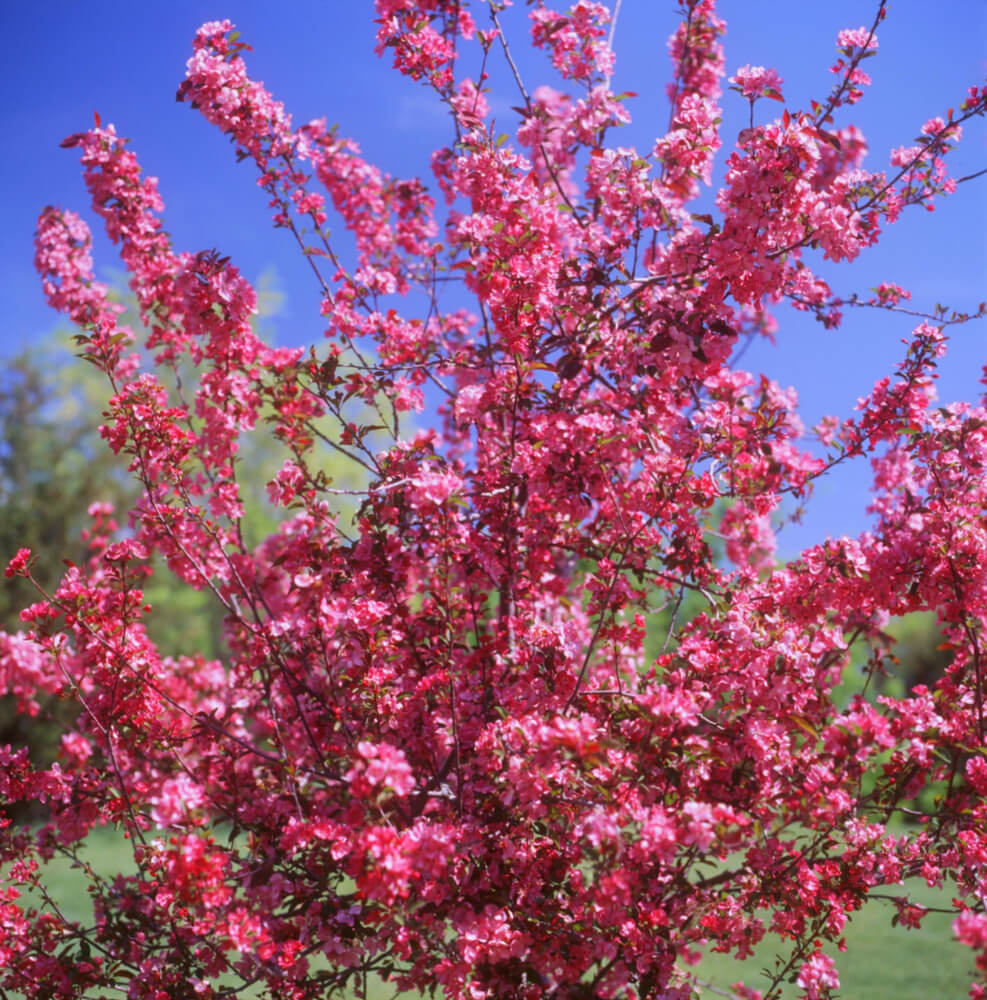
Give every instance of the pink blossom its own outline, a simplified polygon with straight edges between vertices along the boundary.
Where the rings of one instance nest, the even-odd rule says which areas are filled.
[[[458,118],[466,128],[472,128],[478,126],[489,113],[489,105],[483,92],[472,80],[464,79],[459,84],[456,95],[451,100],[452,106]]]
[[[414,481],[414,496],[417,503],[426,504],[442,505],[451,497],[463,488],[463,479],[450,471],[432,471],[426,470],[416,477]]]
[[[589,0],[578,0],[565,15],[541,6],[531,12],[532,38],[536,46],[550,48],[554,67],[565,77],[573,79],[590,79],[594,74],[607,75],[613,72],[614,55],[605,41],[604,25],[610,20],[609,10],[603,5]]]
[[[32,557],[32,553],[30,549],[21,547],[5,569],[4,575],[9,578],[20,575],[26,575],[28,565]]]
[[[415,788],[415,779],[402,750],[384,742],[375,744],[364,740],[357,747],[361,761],[346,776],[348,781],[355,783],[358,787],[367,786],[372,789],[388,787],[399,796],[407,796]]]
[[[839,988],[840,984],[839,976],[832,960],[828,955],[817,951],[806,960],[801,966],[797,980],[797,984],[804,992],[805,1000],[817,1000],[830,995],[830,990]]]
[[[987,950],[987,914],[975,912],[965,908],[955,919],[952,926],[953,932],[959,941],[969,947],[980,950]]]
[[[189,816],[206,802],[206,795],[204,789],[187,775],[181,774],[163,781],[156,796],[152,797],[151,817],[157,826],[166,828],[188,820]]]
[[[979,794],[987,796],[987,760],[981,756],[974,756],[969,758],[965,767],[965,771],[967,778],[972,786]]]
[[[752,101],[764,96],[778,100],[782,99],[781,88],[783,81],[775,69],[746,65],[737,70],[736,74],[730,80],[744,97]]]
[[[844,29],[839,32],[837,42],[839,47],[848,49],[861,48],[871,51],[878,48],[877,35],[865,27],[854,29]]]

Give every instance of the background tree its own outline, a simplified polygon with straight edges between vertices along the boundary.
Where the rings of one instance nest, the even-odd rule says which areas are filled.
[[[36,574],[46,588],[54,588],[64,572],[64,559],[82,563],[88,550],[82,536],[89,524],[86,508],[97,500],[115,503],[119,509],[129,510],[138,492],[122,461],[103,446],[96,430],[105,401],[105,377],[92,367],[79,364],[51,339],[26,353],[5,361],[0,387],[0,548],[7,555],[26,545],[37,555]],[[19,612],[37,597],[35,589],[23,579],[6,579],[0,593],[0,616],[6,628],[16,630],[20,625]]]
[[[65,570],[65,561],[83,564],[89,551],[84,536],[90,525],[87,508],[98,501],[110,502],[126,512],[134,503],[138,492],[123,463],[100,443],[95,427],[105,399],[105,377],[94,368],[76,363],[51,337],[33,350],[6,361],[0,381],[0,551],[9,556],[25,545],[36,554],[35,570],[37,582],[48,591],[55,589]],[[0,745],[26,746],[37,766],[49,766],[56,758],[59,741],[78,715],[78,706],[51,695],[37,700],[35,715],[18,712],[18,696],[5,693],[0,700]],[[0,620],[8,633],[19,633],[24,627],[19,612],[35,602],[38,591],[24,578],[5,578],[0,586]],[[35,803],[12,811],[17,820],[37,818],[48,811]]]

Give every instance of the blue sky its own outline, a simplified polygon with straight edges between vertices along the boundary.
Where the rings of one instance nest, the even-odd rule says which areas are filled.
[[[280,343],[297,344],[319,341],[318,291],[285,233],[273,231],[250,164],[236,164],[227,140],[175,97],[196,27],[204,20],[230,17],[254,49],[248,63],[299,122],[323,116],[360,142],[366,156],[391,174],[429,178],[429,153],[449,140],[450,121],[423,88],[397,76],[374,52],[372,0],[298,0],[287,7],[264,0],[170,0],[166,3],[54,0],[47,4],[1,4],[0,29],[6,41],[0,133],[4,224],[0,231],[0,281],[5,307],[0,329],[0,355],[28,348],[51,332],[58,319],[44,303],[32,264],[34,230],[39,209],[51,203],[83,212],[94,226],[75,152],[59,149],[61,139],[92,124],[94,110],[129,138],[147,173],[158,176],[166,205],[165,224],[179,250],[220,249],[251,279],[272,271],[286,298],[273,328]],[[866,66],[875,80],[863,102],[836,122],[859,124],[871,147],[865,167],[884,167],[891,147],[909,143],[925,120],[961,102],[969,85],[983,81],[987,64],[987,4],[980,0],[950,0],[933,12],[926,0],[897,0],[881,30],[879,55]],[[911,288],[917,309],[941,302],[966,309],[987,297],[987,177],[969,184],[931,213],[915,209],[887,234],[884,243],[857,262],[822,272],[839,292],[863,291],[885,279]],[[844,414],[880,375],[891,370],[912,325],[907,319],[860,310],[835,333],[782,311],[777,349],[762,344],[743,358],[746,366],[798,387],[807,424],[827,413]],[[728,74],[747,63],[777,67],[791,108],[830,92],[837,31],[870,23],[876,4],[859,0],[817,3],[774,0],[722,0]],[[636,121],[620,143],[646,149],[667,124],[668,36],[676,24],[674,4],[655,0],[624,0],[617,30],[615,87],[639,93],[629,106]],[[804,525],[786,530],[780,545],[787,552],[829,534],[862,530],[869,469],[859,463],[821,486]],[[987,325],[980,323],[958,330],[940,382],[943,400],[977,397],[979,368],[987,358]],[[954,177],[987,167],[987,124],[971,122],[964,142],[951,158]],[[502,65],[494,64],[493,107],[505,132],[511,126],[513,94]],[[723,96],[725,147],[746,123],[747,105],[730,91]],[[525,53],[521,64],[530,90],[539,83],[559,84],[545,58]],[[115,252],[101,236],[96,241],[97,272],[110,281],[121,270]],[[518,3],[514,20],[523,19],[525,5]],[[767,101],[763,116],[780,107]],[[479,21],[485,6],[474,3]]]

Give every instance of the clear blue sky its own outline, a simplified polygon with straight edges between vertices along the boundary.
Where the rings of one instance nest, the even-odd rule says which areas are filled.
[[[58,149],[61,139],[90,125],[95,110],[130,138],[146,172],[159,177],[166,205],[165,224],[180,250],[218,248],[252,278],[273,269],[287,298],[275,330],[281,344],[309,343],[321,337],[317,288],[283,232],[273,231],[250,164],[236,164],[227,140],[175,97],[196,27],[204,20],[230,17],[255,49],[248,63],[299,122],[323,116],[360,142],[366,156],[392,174],[429,178],[428,154],[449,140],[449,121],[421,87],[399,77],[374,53],[372,0],[301,0],[282,6],[266,0],[172,0],[161,2],[51,0],[44,4],[0,3],[0,30],[5,40],[0,170],[4,223],[0,231],[0,281],[5,307],[0,329],[0,355],[23,349],[47,335],[58,321],[43,301],[32,263],[32,242],[38,211],[49,202],[82,211],[93,224],[75,152]],[[909,143],[925,120],[961,102],[969,85],[983,81],[987,64],[987,3],[983,0],[948,0],[934,9],[926,0],[896,0],[879,35],[880,53],[866,65],[875,81],[862,103],[836,123],[858,123],[871,145],[867,167],[884,167],[890,147]],[[928,308],[939,300],[964,309],[987,297],[987,177],[968,184],[933,213],[913,210],[888,234],[883,244],[854,264],[824,271],[835,289],[849,293],[892,279],[912,290],[914,306]],[[846,413],[877,377],[892,368],[911,322],[861,310],[833,334],[787,312],[780,314],[779,346],[749,352],[744,365],[798,387],[807,423],[826,413]],[[802,106],[829,93],[837,30],[870,23],[876,4],[867,0],[722,0],[718,8],[728,24],[726,47],[728,74],[747,62],[778,68],[790,107]],[[630,105],[636,123],[621,142],[647,149],[668,120],[664,86],[670,72],[665,41],[675,25],[674,3],[657,0],[624,0],[617,31],[617,88],[640,94]],[[860,463],[820,488],[807,524],[782,536],[783,552],[829,534],[863,529],[868,469]],[[959,329],[940,387],[943,400],[976,397],[979,368],[987,357],[987,324]],[[987,167],[987,122],[973,122],[952,161],[955,177]],[[495,65],[494,109],[506,131],[516,102],[501,65]],[[726,146],[745,123],[746,103],[730,91],[724,95]],[[532,56],[522,62],[530,86],[558,82],[544,57]],[[97,271],[107,280],[120,270],[115,253],[101,237],[96,244]],[[486,5],[475,3],[479,20]]]

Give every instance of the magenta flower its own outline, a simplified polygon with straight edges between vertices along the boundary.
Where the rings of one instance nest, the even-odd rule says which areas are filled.
[[[737,90],[745,97],[752,101],[756,100],[763,96],[774,100],[783,101],[781,87],[783,80],[776,70],[759,66],[744,65],[729,80],[735,85],[733,89]]]

